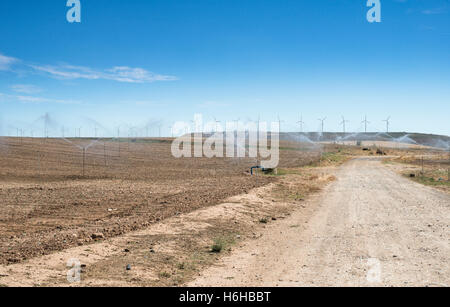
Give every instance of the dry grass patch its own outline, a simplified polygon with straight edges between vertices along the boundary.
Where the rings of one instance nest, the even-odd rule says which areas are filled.
[[[404,176],[419,183],[437,188],[446,191],[450,192],[449,170],[450,166],[450,159],[448,154],[442,151],[434,152],[425,151],[413,154],[406,154],[386,160],[385,163],[393,164],[402,166],[400,173]]]

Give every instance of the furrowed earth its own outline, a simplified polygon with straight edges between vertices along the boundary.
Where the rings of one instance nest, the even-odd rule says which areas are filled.
[[[176,159],[171,156],[171,139],[135,139],[127,140],[55,139],[3,138],[0,144],[0,264],[17,263],[34,257],[120,235],[147,227],[167,218],[217,204],[232,196],[244,194],[257,187],[263,186],[276,180],[275,176],[249,176],[250,167],[257,165],[256,160],[248,158]],[[298,145],[285,142],[283,146],[289,148],[281,153],[281,166],[303,165],[310,164],[320,158],[320,152],[313,149],[301,150]],[[83,171],[83,150],[86,146],[84,161]]]

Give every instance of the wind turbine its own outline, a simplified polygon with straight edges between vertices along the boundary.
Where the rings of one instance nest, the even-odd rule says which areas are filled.
[[[326,116],[325,118],[321,118],[317,119],[321,122],[321,132],[323,136],[324,130],[324,123],[327,118]]]
[[[276,117],[278,117],[279,129],[279,134],[281,134],[282,129],[281,128],[281,124],[285,122],[286,121],[281,120],[279,115]]]
[[[391,119],[390,115],[386,120],[383,120],[383,122],[386,122],[386,133],[389,133],[390,117]]]
[[[346,123],[350,122],[347,120],[346,121],[344,116],[342,116],[342,122],[340,123],[343,127],[343,132],[345,137],[346,131]]]
[[[174,138],[174,124],[172,124],[170,128],[171,130],[171,137]]]
[[[212,118],[214,118],[215,126],[215,133],[218,133],[219,128],[218,130],[219,124],[222,122],[218,120],[214,117]]]
[[[370,123],[367,119],[367,114],[362,122],[365,126],[365,133],[367,133],[367,124],[371,124]]]
[[[50,122],[50,117],[48,113],[45,113],[43,120],[44,118],[44,132],[45,138],[48,138],[48,126]]]
[[[300,125],[300,133],[303,133],[303,125],[305,124],[302,118],[302,114],[300,114],[300,121],[296,122]]]

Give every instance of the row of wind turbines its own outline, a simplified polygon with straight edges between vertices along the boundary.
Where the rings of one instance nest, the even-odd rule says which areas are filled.
[[[300,115],[300,119],[296,123],[300,128],[300,133],[305,133],[304,129],[305,123],[303,119],[303,115]],[[350,122],[348,119],[347,121],[343,115],[342,120],[339,124],[343,129],[343,133],[345,134],[347,133],[346,124]],[[319,118],[318,120],[320,123],[320,131],[323,135],[324,132],[325,122],[327,120],[327,116],[323,118]],[[364,124],[364,132],[367,133],[368,124],[372,124],[368,120],[366,115],[361,123]],[[215,132],[218,132],[220,125],[222,122],[215,117],[213,117],[215,125]],[[391,117],[389,116],[388,118],[381,121],[386,123],[386,133],[389,133],[389,130]],[[281,116],[277,116],[277,121],[282,132],[281,125],[286,122],[279,117]],[[237,131],[238,124],[241,118],[233,120],[234,123]],[[257,127],[259,127],[261,121],[259,116],[257,122]]]
[[[124,135],[124,130],[127,130],[125,133],[127,137],[138,137],[139,133],[144,134],[144,132],[147,138],[149,134],[150,125],[148,123],[143,129],[136,126],[128,126],[123,130],[123,126],[116,126],[116,137],[119,138]],[[44,124],[44,137],[48,138],[49,134],[48,124],[50,120],[47,114],[42,117]],[[304,133],[306,124],[303,118],[303,115],[300,115],[299,119],[296,123],[300,129],[299,133]],[[350,121],[343,116],[338,125],[342,126],[342,131],[345,135],[347,132],[347,125]],[[318,118],[320,125],[319,132],[323,134],[325,131],[325,123],[328,117]],[[366,115],[360,124],[364,124],[364,132],[368,133],[368,125],[371,124]],[[214,128],[215,132],[219,132],[222,121],[218,120],[216,117],[212,117],[214,121],[215,126]],[[162,137],[162,133],[163,125],[161,120],[155,126],[158,132],[159,137]],[[83,127],[77,127],[75,130],[74,136],[80,138],[82,137],[82,131]],[[386,133],[389,133],[389,130],[391,121],[391,117],[381,121],[386,123]],[[63,125],[61,129],[61,134],[63,138],[67,137],[70,130],[66,129]],[[99,132],[99,127],[94,126],[93,130],[95,138],[100,137]],[[235,129],[237,132],[239,126],[240,118],[232,120],[235,125]],[[17,137],[24,137],[24,130],[17,128]],[[281,126],[286,122],[277,116],[280,132],[282,131]],[[259,116],[256,123],[259,130],[261,119]],[[172,138],[174,135],[173,126],[170,127]],[[31,137],[33,137],[34,131],[30,129],[31,133]],[[194,120],[190,122],[194,124]]]
[[[339,124],[343,129],[343,133],[346,134],[347,132],[346,128],[346,124],[350,122],[349,120],[346,120],[344,116],[342,116],[342,120]],[[305,122],[303,121],[303,117],[304,116],[300,115],[300,120],[295,123],[299,124],[300,128],[300,132],[303,133],[304,131],[303,126],[304,128]],[[320,122],[321,132],[323,135],[324,131],[324,126],[326,119],[327,121],[327,116],[323,118],[319,118],[318,121]],[[372,122],[369,122],[366,115],[361,123],[362,124],[364,124],[364,132],[367,133],[367,131],[368,125]],[[386,133],[389,133],[389,130],[391,117],[390,116],[386,119],[381,121],[386,123]],[[281,124],[282,122],[279,118],[279,123]]]

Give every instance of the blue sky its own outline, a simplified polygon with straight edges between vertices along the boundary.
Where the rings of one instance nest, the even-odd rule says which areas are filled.
[[[1,0],[0,5],[0,113],[2,134],[9,134],[17,127],[30,130],[36,128],[37,119],[48,112],[55,123],[54,127],[65,125],[71,135],[76,127],[83,126],[86,134],[93,134],[92,123],[96,121],[112,133],[118,125],[143,125],[149,121],[163,121],[165,135],[174,121],[191,121],[195,113],[201,113],[207,121],[214,116],[223,121],[239,118],[245,120],[261,118],[267,121],[275,121],[278,114],[284,121],[282,131],[298,131],[295,123],[302,112],[308,131],[319,130],[318,117],[327,117],[325,131],[341,131],[340,123],[342,114],[348,119],[347,130],[362,131],[362,118],[367,113],[370,131],[384,131],[384,118],[392,116],[391,130],[398,131],[450,134],[450,0],[382,0],[382,23],[368,23],[366,19],[366,0],[127,0],[82,0],[82,23],[73,25],[66,21],[66,0]],[[152,128],[151,133],[156,134],[157,128]]]

